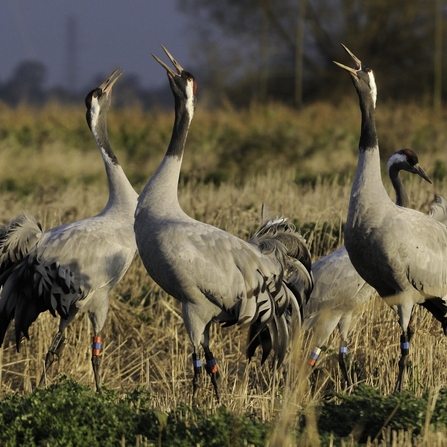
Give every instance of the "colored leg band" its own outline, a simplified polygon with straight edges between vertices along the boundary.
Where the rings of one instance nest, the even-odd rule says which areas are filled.
[[[401,353],[404,355],[408,355],[409,353],[410,343],[408,342],[401,342]]]
[[[311,366],[314,366],[321,352],[321,349],[317,347],[316,346],[310,355],[310,359],[309,357],[308,362]]]
[[[217,373],[218,369],[216,360],[213,358],[208,360],[207,359],[206,368],[206,369],[209,375],[210,374]]]
[[[205,368],[208,374],[212,375],[213,374],[217,373],[218,371],[217,363],[211,351],[205,353],[206,363]]]
[[[347,354],[347,350],[348,351],[346,346],[342,346],[341,348],[340,346],[340,353],[343,354]]]
[[[196,359],[198,360],[193,360],[194,369],[195,368],[200,368],[202,367],[202,363],[200,359]]]
[[[93,337],[92,350],[92,356],[99,356],[102,346],[102,338],[99,336],[95,336]]]
[[[194,374],[195,377],[201,374],[202,374],[202,362],[197,356],[194,352],[192,356],[193,360]]]

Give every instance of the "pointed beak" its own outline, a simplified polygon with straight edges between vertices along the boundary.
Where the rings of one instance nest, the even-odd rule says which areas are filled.
[[[334,61],[333,62],[337,65],[346,70],[353,76],[358,77],[357,72],[362,69],[360,68],[362,67],[360,59],[355,56],[343,43],[342,46],[345,50],[351,57],[353,60],[355,64],[355,68],[352,68],[338,62]]]
[[[178,76],[184,71],[182,67],[173,57],[166,48],[162,45],[161,46],[173,65],[177,71],[177,72],[174,71],[156,56],[153,53],[152,55],[156,60],[159,63],[164,67],[170,76]]]
[[[123,71],[118,68],[111,73],[111,74],[99,87],[102,91],[108,95],[111,93],[113,85],[114,85],[116,81],[120,78],[123,73]]]
[[[432,184],[432,182],[431,180],[420,165],[418,163],[413,167],[414,171],[414,173],[419,175],[425,180],[431,184]]]

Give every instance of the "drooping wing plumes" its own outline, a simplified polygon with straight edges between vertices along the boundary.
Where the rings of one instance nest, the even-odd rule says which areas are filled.
[[[440,222],[447,224],[447,202],[444,198],[440,196],[436,196],[435,199],[434,203],[430,206],[429,216]]]
[[[267,321],[262,321],[261,317],[250,326],[248,338],[247,354],[248,360],[253,356],[257,347],[261,346],[263,352],[261,362],[263,363],[273,348],[279,366],[284,359],[290,339],[291,332],[294,327],[300,326],[303,318],[303,308],[313,289],[313,277],[311,271],[311,257],[304,238],[296,231],[296,227],[284,217],[269,220],[266,220],[248,242],[257,246],[263,255],[279,259],[284,267],[283,285],[274,297],[275,310]]]
[[[49,264],[41,263],[37,257],[36,252],[32,252],[19,262],[10,266],[0,277],[0,285],[2,289],[0,303],[0,346],[3,342],[5,334],[10,323],[14,318],[17,351],[19,350],[22,334],[29,339],[28,329],[41,313],[48,310],[56,317],[56,312],[63,318],[68,318],[70,306],[79,300],[83,298],[83,293],[76,284],[73,274],[69,269],[61,266],[56,261]]]
[[[34,217],[24,214],[20,214],[0,228],[0,275],[4,273],[13,264],[24,258],[37,243],[42,233],[42,226]]]

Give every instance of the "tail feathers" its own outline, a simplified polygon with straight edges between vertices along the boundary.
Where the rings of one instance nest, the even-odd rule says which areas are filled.
[[[284,360],[290,340],[289,327],[286,317],[286,313],[280,316],[275,315],[266,325],[262,326],[256,323],[251,326],[249,331],[246,355],[250,362],[258,346],[261,346],[262,354],[261,365],[265,362],[272,350],[274,350],[277,366],[280,366]]]
[[[429,216],[442,223],[447,224],[447,202],[444,198],[440,196],[436,196],[435,198],[435,202],[431,205],[430,209]]]
[[[39,314],[48,310],[56,317],[56,312],[63,318],[68,318],[70,309],[75,303],[84,297],[81,289],[77,286],[75,278],[70,270],[55,263],[48,265],[39,264],[38,260],[33,256],[29,255],[17,264],[12,266],[0,276],[0,286],[2,290],[0,297],[0,345],[3,343],[7,328],[13,319],[15,323],[16,345],[18,350],[22,334],[28,338],[28,329],[37,318]]]
[[[282,279],[288,288],[292,290],[301,309],[308,300],[313,289],[314,282],[311,270],[311,256],[305,240],[296,230],[296,227],[285,217],[277,217],[277,218],[266,220],[252,237],[249,242],[257,246],[263,254],[275,256],[281,262],[284,267],[284,274]]]
[[[268,328],[264,328],[263,330],[259,330],[258,324],[254,323],[256,324],[251,325],[249,330],[248,337],[247,347],[246,352],[246,356],[250,362],[258,346],[261,346],[262,350],[262,354],[261,365],[265,362],[273,347],[272,337]]]
[[[303,309],[304,305],[308,302],[314,286],[314,279],[311,270],[307,269],[302,263],[298,261],[291,260],[288,264],[288,268],[285,275],[285,281],[290,289],[293,291],[298,301],[300,307]]]
[[[40,223],[33,217],[22,213],[0,228],[0,274],[22,259],[34,248],[42,233],[42,228]]]
[[[268,284],[265,293],[272,297],[273,303],[265,301],[265,306],[272,306],[272,312],[260,313],[262,306],[257,309],[258,313],[251,323],[246,353],[250,361],[259,345],[262,350],[262,363],[264,363],[271,351],[274,351],[277,364],[281,364],[285,357],[293,329],[301,326],[303,319],[303,309],[313,289],[313,276],[311,272],[311,256],[304,238],[296,231],[296,227],[285,217],[278,217],[270,220],[265,220],[259,229],[252,237],[249,242],[257,246],[264,255],[276,258],[283,267],[283,275],[273,284]],[[261,314],[264,318],[260,319]]]
[[[311,256],[305,240],[297,231],[295,225],[290,222],[287,217],[281,216],[270,220],[266,220],[250,239],[249,242],[260,247],[261,252],[265,253],[278,250],[277,241],[281,242],[283,246],[282,250],[287,256],[295,259],[301,262],[309,272],[311,269]]]
[[[447,335],[447,304],[443,298],[431,298],[419,304],[424,307],[440,322],[441,322],[444,334]]]

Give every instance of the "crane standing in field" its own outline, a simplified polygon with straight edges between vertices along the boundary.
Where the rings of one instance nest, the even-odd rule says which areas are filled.
[[[90,92],[86,98],[86,119],[103,158],[109,186],[109,197],[105,208],[96,216],[59,226],[43,232],[33,219],[19,217],[9,225],[0,239],[1,266],[0,285],[2,289],[0,297],[0,343],[3,343],[6,331],[11,320],[15,321],[16,346],[19,350],[22,334],[29,338],[28,329],[40,313],[49,310],[55,317],[57,312],[61,318],[59,328],[49,348],[45,362],[45,371],[53,361],[55,355],[59,355],[64,345],[63,332],[80,310],[88,312],[94,331],[92,355],[92,363],[97,391],[101,391],[99,369],[101,345],[100,333],[105,322],[109,306],[109,292],[125,274],[136,252],[136,244],[133,229],[133,217],[137,201],[137,194],[129,182],[112,150],[107,131],[107,112],[110,106],[112,87],[122,74],[117,68],[104,83]],[[21,255],[15,255],[18,248]]]
[[[312,279],[310,271],[310,256],[302,238],[295,231],[293,227],[285,222],[283,227],[267,223],[250,242],[245,241],[220,229],[193,219],[184,213],[178,202],[178,183],[187,134],[194,112],[197,84],[193,75],[183,69],[163,46],[176,71],[170,68],[158,58],[153,56],[166,70],[169,82],[175,101],[175,120],[171,139],[166,154],[155,173],[145,186],[139,198],[135,216],[135,232],[138,249],[148,273],[164,290],[182,303],[183,320],[193,346],[193,399],[196,395],[202,366],[199,356],[200,345],[204,349],[206,361],[205,369],[210,376],[218,400],[219,398],[216,361],[209,347],[209,329],[212,322],[217,321],[226,325],[235,324],[251,326],[247,356],[253,353],[252,347],[262,346],[265,354],[271,340],[279,364],[288,342],[285,311],[297,309],[307,298],[312,288]]]
[[[307,329],[314,328],[314,348],[309,359],[309,365],[315,365],[321,351],[321,347],[329,337],[337,325],[341,335],[341,341],[339,351],[339,362],[342,373],[347,386],[351,386],[351,381],[346,366],[347,343],[354,313],[361,305],[369,300],[376,292],[357,272],[351,262],[346,248],[343,246],[313,263],[312,268],[315,284],[309,300],[304,309],[305,320],[303,325]],[[405,207],[409,207],[409,199],[399,174],[401,169],[414,174],[417,174],[430,183],[430,179],[419,164],[417,155],[411,149],[401,149],[390,156],[386,167],[396,195],[396,204]]]
[[[336,62],[340,67],[348,71],[358,94],[361,113],[361,129],[358,162],[350,198],[347,220],[344,232],[345,245],[352,263],[358,272],[398,314],[402,330],[401,341],[401,356],[395,390],[400,392],[410,345],[411,332],[408,327],[414,304],[428,304],[427,308],[439,320],[445,319],[447,308],[444,298],[447,293],[447,226],[418,211],[396,205],[389,197],[382,183],[380,168],[380,156],[375,121],[375,110],[377,95],[377,88],[373,71],[362,63],[350,50],[343,46],[354,61],[355,69]]]

